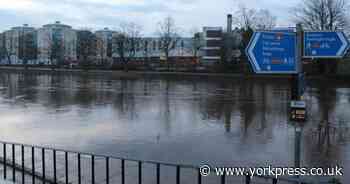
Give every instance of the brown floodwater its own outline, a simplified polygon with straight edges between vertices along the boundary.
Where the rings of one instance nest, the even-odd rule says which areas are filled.
[[[115,79],[108,74],[98,75],[55,74],[28,72],[0,72],[0,140],[38,145],[145,160],[150,160],[197,165],[205,163],[215,166],[294,166],[294,152],[295,126],[288,122],[288,105],[290,97],[290,84],[288,79],[256,79],[197,77],[169,77],[147,76],[136,79]],[[350,122],[350,83],[327,80],[309,80],[305,98],[308,104],[309,120],[303,127],[301,149],[301,165],[309,167],[326,167],[338,165],[344,167],[345,172],[350,171]],[[345,173],[341,180],[350,181],[350,175]]]

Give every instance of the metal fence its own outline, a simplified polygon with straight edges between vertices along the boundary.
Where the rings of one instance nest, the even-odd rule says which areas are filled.
[[[197,183],[197,184],[208,183],[208,177],[202,178],[199,167],[190,165],[184,165],[150,161],[146,161],[94,154],[37,146],[16,143],[4,142],[0,141],[0,146],[2,143],[2,157],[0,162],[3,164],[3,178],[20,183],[47,183],[58,184],[89,183],[93,184],[102,183],[108,184],[113,183],[118,183],[122,184],[131,183],[136,183],[140,184],[145,183],[145,173],[151,170],[155,173],[149,181],[156,184],[172,182],[178,184],[185,183],[182,178],[184,175],[183,169],[193,174],[186,177],[192,180],[186,183]],[[307,183],[301,182],[297,179],[277,179],[270,177],[255,177],[257,178],[264,179],[265,183],[270,183],[274,184],[281,183]],[[130,163],[134,165],[133,172],[137,172],[131,180],[127,181],[126,178],[130,170],[127,165],[130,167]],[[239,183],[249,184],[253,183],[251,177],[247,176],[242,178]],[[222,176],[214,183],[224,184],[229,183],[226,176]],[[167,182],[162,182],[160,176],[166,174]],[[112,163],[119,166],[119,168],[112,167]],[[168,172],[163,172],[164,167],[167,167]],[[175,175],[169,175],[169,169]],[[103,163],[97,167],[96,162]],[[114,182],[112,174],[119,177],[114,177]],[[116,161],[120,164],[115,164]],[[97,182],[97,177],[99,178]]]

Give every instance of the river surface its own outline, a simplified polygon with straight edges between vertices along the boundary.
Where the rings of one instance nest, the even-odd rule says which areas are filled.
[[[132,80],[115,79],[109,75],[38,74],[33,72],[26,73],[0,72],[0,140],[47,146],[72,150],[119,156],[136,159],[162,161],[166,162],[199,165],[204,163],[216,166],[294,166],[294,153],[295,127],[288,122],[288,105],[290,97],[290,84],[288,79],[257,79],[190,77],[164,77],[150,76]],[[302,166],[313,167],[319,166],[326,167],[338,165],[344,167],[345,172],[350,171],[350,83],[320,80],[309,81],[305,98],[308,104],[309,120],[303,127],[301,148]],[[345,174],[341,180],[350,181],[349,174]]]

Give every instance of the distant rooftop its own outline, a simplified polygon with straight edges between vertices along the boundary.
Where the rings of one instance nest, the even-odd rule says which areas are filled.
[[[28,24],[24,24],[21,26],[12,27],[11,30],[33,30],[36,28],[32,27],[31,28]]]
[[[42,26],[45,28],[57,27],[68,28],[73,28],[71,26],[63,24],[59,21],[54,21],[56,22],[52,24],[47,24]]]
[[[105,27],[105,28],[101,30],[97,30],[96,32],[113,32],[115,31],[111,30],[107,27]]]
[[[222,31],[223,28],[221,27],[203,27],[203,30],[212,31]]]

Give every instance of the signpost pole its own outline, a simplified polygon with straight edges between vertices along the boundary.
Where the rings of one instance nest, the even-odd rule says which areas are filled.
[[[293,98],[295,98],[291,100],[295,100],[299,101],[303,99],[302,98],[304,90],[304,84],[303,64],[302,60],[303,56],[303,31],[302,26],[301,24],[297,24],[296,29],[297,27],[297,62],[298,72],[297,74],[293,76],[295,82],[293,82],[294,86],[291,87],[295,88],[294,90],[296,93]],[[297,122],[295,122],[295,166],[296,168],[300,168],[301,164],[301,143],[302,131],[302,127],[299,126]]]
[[[301,85],[303,82],[302,83],[303,67],[302,59],[303,47],[303,32],[301,24],[297,24],[296,27],[296,37],[297,35],[296,42],[297,42],[296,45],[296,64],[297,72],[296,74],[292,74],[291,85],[291,100],[293,101],[297,101],[301,100],[302,92]]]
[[[301,127],[297,126],[295,128],[295,162],[294,167],[296,168],[300,168],[301,164],[300,165],[301,159],[301,136],[302,132]]]
[[[303,64],[302,60],[303,56],[303,29],[301,24],[297,24],[296,28],[297,32],[297,55],[296,59],[297,67],[297,74],[293,74],[292,91],[292,100],[293,100],[297,101],[302,100],[302,97],[304,89],[303,90],[304,87]]]

